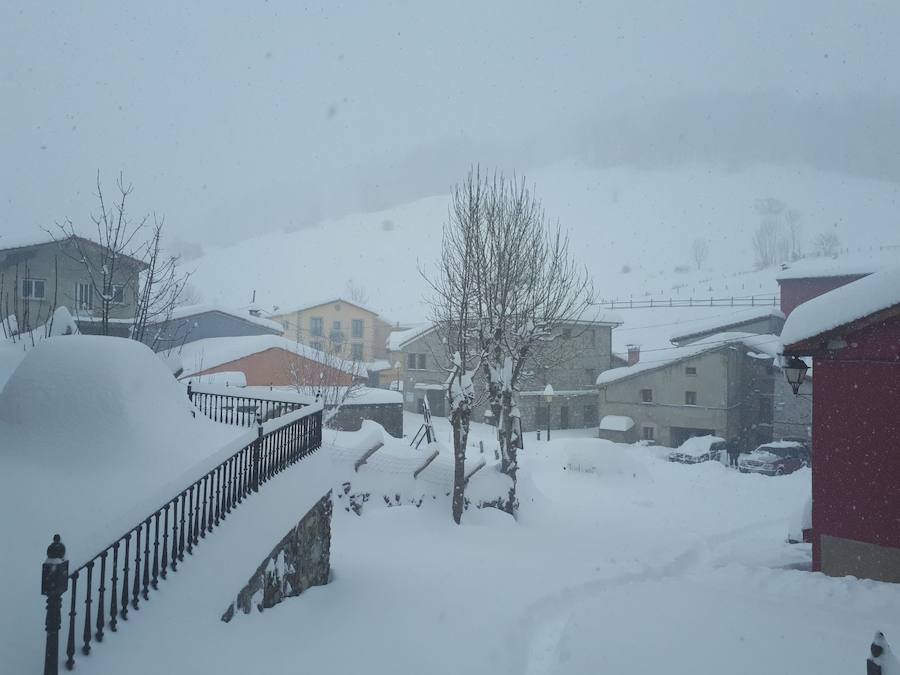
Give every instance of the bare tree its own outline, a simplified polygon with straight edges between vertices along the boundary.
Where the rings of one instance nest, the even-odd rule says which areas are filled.
[[[812,254],[817,257],[836,257],[840,250],[840,241],[835,232],[823,232],[816,236],[813,242],[813,249]]]
[[[802,226],[802,214],[796,209],[788,208],[785,213],[785,219],[788,239],[790,243],[790,260],[795,261],[801,259],[803,255]]]
[[[475,311],[479,352],[483,355],[481,370],[486,383],[489,403],[496,423],[502,471],[511,477],[511,486],[505,509],[512,513],[516,510],[517,451],[521,444],[521,430],[517,397],[522,381],[535,370],[546,371],[572,357],[584,328],[583,319],[592,302],[593,290],[586,270],[574,262],[569,250],[569,241],[559,225],[548,223],[540,202],[522,180],[508,180],[498,173],[488,180],[476,170],[470,172],[468,182],[478,181],[484,200],[481,216],[473,229],[476,235],[474,246]]]
[[[698,270],[702,268],[708,256],[709,248],[706,240],[701,238],[695,238],[691,245],[691,257]]]
[[[481,356],[475,336],[477,327],[476,290],[478,231],[483,215],[485,195],[480,177],[470,173],[466,181],[455,187],[452,193],[448,219],[443,228],[441,258],[435,276],[420,271],[432,292],[429,302],[431,318],[444,349],[448,373],[447,390],[449,405],[449,417],[453,432],[454,477],[452,500],[452,516],[455,523],[460,524],[464,506],[465,476],[465,458],[471,415],[478,402],[473,379],[479,367]]]
[[[56,224],[56,231],[50,233],[65,254],[85,269],[89,284],[83,291],[86,297],[74,297],[75,310],[89,309],[94,317],[100,319],[100,334],[110,334],[110,321],[116,305],[125,304],[129,296],[134,299],[135,312],[132,318],[131,337],[144,341],[148,324],[166,320],[177,305],[189,276],[179,272],[180,257],[164,254],[161,245],[164,220],[153,217],[153,226],[148,237],[142,239],[150,214],[133,221],[127,211],[128,199],[133,191],[133,185],[125,182],[121,172],[116,180],[117,196],[112,205],[108,206],[98,170],[96,181],[99,212],[91,215],[97,239],[93,244],[79,235],[71,218]]]
[[[363,378],[365,372],[361,363],[333,351],[327,352],[320,352],[297,342],[297,357],[289,359],[288,366],[292,386],[298,393],[311,397],[315,397],[323,403],[326,411],[326,420],[336,415],[342,405],[349,402],[358,395],[365,385]]]

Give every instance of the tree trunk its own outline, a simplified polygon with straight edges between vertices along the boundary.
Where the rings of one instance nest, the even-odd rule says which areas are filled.
[[[516,493],[517,463],[517,445],[513,441],[513,420],[512,411],[514,404],[512,391],[504,391],[502,395],[500,419],[498,426],[498,437],[501,453],[501,471],[509,476],[512,482],[507,503],[504,508],[509,514],[514,514],[517,506]]]
[[[454,452],[454,480],[452,502],[452,514],[454,522],[460,525],[464,504],[465,472],[465,456],[469,426],[469,411],[456,411],[452,417]]]

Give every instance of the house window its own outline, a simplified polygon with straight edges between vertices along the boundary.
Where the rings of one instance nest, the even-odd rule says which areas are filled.
[[[112,304],[124,304],[125,300],[124,290],[124,286],[120,284],[113,284],[110,288],[111,292],[110,295]]]
[[[417,369],[417,355],[413,353],[409,353],[407,356],[407,368],[411,370]]]
[[[91,283],[76,283],[76,305],[77,309],[91,309],[93,306],[93,287]]]
[[[652,389],[641,389],[640,394],[641,402],[648,403],[653,401],[653,394]]]
[[[418,370],[424,370],[427,368],[426,359],[426,354],[417,354],[418,366]]]
[[[695,376],[697,375],[697,371],[696,367],[689,366],[685,368],[685,374],[688,376]]]
[[[690,405],[692,406],[697,405],[697,393],[694,391],[685,391],[685,405]]]
[[[566,328],[562,330],[562,337],[566,339],[572,338],[571,337],[571,330],[570,328]]]
[[[323,351],[323,343],[320,341],[315,341],[310,343],[310,347],[315,350],[319,351]]]
[[[587,332],[587,337],[589,345],[592,347],[596,346],[596,333],[594,329],[589,329]]]
[[[332,330],[335,331],[340,331],[341,329],[341,321],[339,320],[334,320],[332,326]]]
[[[319,337],[323,336],[324,324],[322,317],[312,317],[310,321],[310,333],[312,336]]]
[[[351,336],[354,338],[362,338],[363,334],[364,324],[362,319],[353,319],[351,325]]]
[[[45,299],[45,280],[41,279],[35,279],[27,278],[21,280],[21,296],[25,299]]]
[[[585,371],[587,382],[590,386],[596,384],[597,376],[596,369],[592,368],[586,368]]]
[[[642,426],[641,436],[643,440],[647,440],[651,441],[655,440],[655,427],[649,426]]]
[[[363,361],[363,345],[360,343],[352,343],[351,348],[351,358],[355,361]]]

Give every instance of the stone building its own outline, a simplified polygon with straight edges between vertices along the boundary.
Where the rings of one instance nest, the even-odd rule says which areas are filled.
[[[647,440],[671,447],[676,447],[692,436],[714,435],[731,440],[737,439],[742,450],[748,450],[772,439],[774,382],[776,373],[773,363],[779,344],[777,336],[733,332],[718,334],[685,346],[658,351],[629,366],[608,370],[599,376],[597,382],[600,394],[600,437],[623,442]]]
[[[598,394],[595,384],[597,376],[611,366],[611,330],[622,322],[617,316],[607,313],[594,320],[573,322],[557,332],[552,339],[558,341],[566,356],[560,364],[547,368],[537,368],[522,377],[518,399],[523,431],[547,428],[548,414],[551,428],[594,427],[598,420]],[[394,365],[390,372],[393,386],[403,392],[405,410],[421,413],[423,400],[428,400],[433,415],[442,416],[447,414],[445,384],[449,375],[445,352],[439,336],[428,323],[407,330],[393,332],[388,340],[389,362]],[[490,412],[483,402],[475,412],[474,421],[490,422]],[[548,383],[555,394],[548,406],[543,395]],[[481,386],[481,378],[476,376],[476,386]]]

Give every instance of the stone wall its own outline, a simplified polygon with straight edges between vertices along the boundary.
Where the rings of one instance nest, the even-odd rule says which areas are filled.
[[[343,404],[336,414],[327,423],[327,427],[344,431],[356,431],[360,429],[363,420],[371,420],[378,423],[393,437],[402,438],[403,434],[403,403],[371,404],[359,403],[361,404],[347,403]]]
[[[309,587],[327,584],[329,580],[332,506],[330,490],[285,536],[266,557],[220,618],[228,623],[238,611],[248,615],[254,608],[260,611],[272,607],[286,598],[298,595]]]

